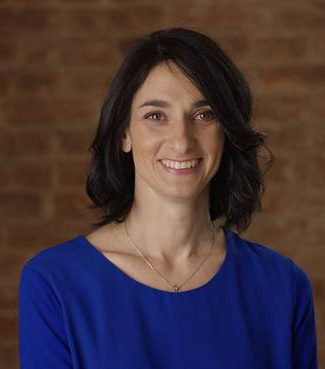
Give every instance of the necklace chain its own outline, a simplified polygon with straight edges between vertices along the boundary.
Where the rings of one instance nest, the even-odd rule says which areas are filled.
[[[212,240],[210,246],[210,250],[209,252],[203,259],[196,270],[181,284],[180,285],[172,283],[166,278],[158,271],[156,270],[147,258],[141,251],[129,234],[127,230],[126,222],[125,220],[124,225],[125,232],[127,236],[131,241],[132,244],[136,250],[142,258],[149,266],[149,267],[170,285],[172,286],[174,292],[178,292],[183,287],[185,283],[197,273],[205,261],[211,253],[213,248],[213,244],[215,240],[215,232],[213,227],[213,223],[211,223],[211,226],[213,234]]]

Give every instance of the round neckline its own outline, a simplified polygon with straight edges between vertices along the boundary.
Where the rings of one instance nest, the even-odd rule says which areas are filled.
[[[131,283],[136,287],[145,290],[157,293],[163,295],[174,295],[178,296],[185,295],[189,295],[202,292],[207,289],[218,280],[221,278],[230,262],[231,255],[231,251],[232,233],[231,229],[226,229],[222,227],[224,232],[226,249],[226,254],[224,259],[221,265],[216,273],[204,284],[198,287],[183,291],[182,290],[177,292],[171,291],[162,290],[145,284],[137,280],[130,276],[125,272],[121,269],[109,259],[96,247],[83,235],[79,234],[76,238],[81,240],[83,243],[95,256],[99,257],[103,264],[115,273],[119,274],[122,278]]]

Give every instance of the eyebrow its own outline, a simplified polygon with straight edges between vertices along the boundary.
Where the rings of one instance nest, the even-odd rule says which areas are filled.
[[[147,106],[152,106],[161,107],[163,108],[170,107],[170,103],[164,100],[154,99],[145,102],[138,107],[141,108]],[[210,105],[207,100],[203,99],[197,101],[192,104],[193,107],[198,108],[196,107],[208,106]]]

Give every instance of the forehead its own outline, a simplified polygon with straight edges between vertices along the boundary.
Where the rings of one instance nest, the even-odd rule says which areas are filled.
[[[199,98],[203,98],[203,94],[201,92],[193,83],[179,68],[174,62],[163,62],[154,67],[150,72],[142,85],[136,93],[133,100],[134,103],[141,103],[142,100],[149,98],[163,98],[172,102],[176,99],[178,102],[180,98],[186,100],[188,99],[193,100]]]

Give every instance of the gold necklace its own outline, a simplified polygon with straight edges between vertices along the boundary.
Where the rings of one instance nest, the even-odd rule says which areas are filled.
[[[124,227],[126,235],[131,241],[132,244],[145,262],[148,264],[151,269],[155,272],[169,284],[172,286],[174,292],[178,292],[183,286],[186,282],[196,274],[210,254],[211,254],[213,246],[213,244],[215,240],[215,233],[213,228],[213,224],[211,222],[211,226],[213,234],[212,240],[209,253],[206,255],[199,265],[199,266],[183,283],[179,285],[172,283],[167,279],[159,272],[157,271],[141,251],[133,240],[129,234],[127,230],[126,221],[124,223]]]

